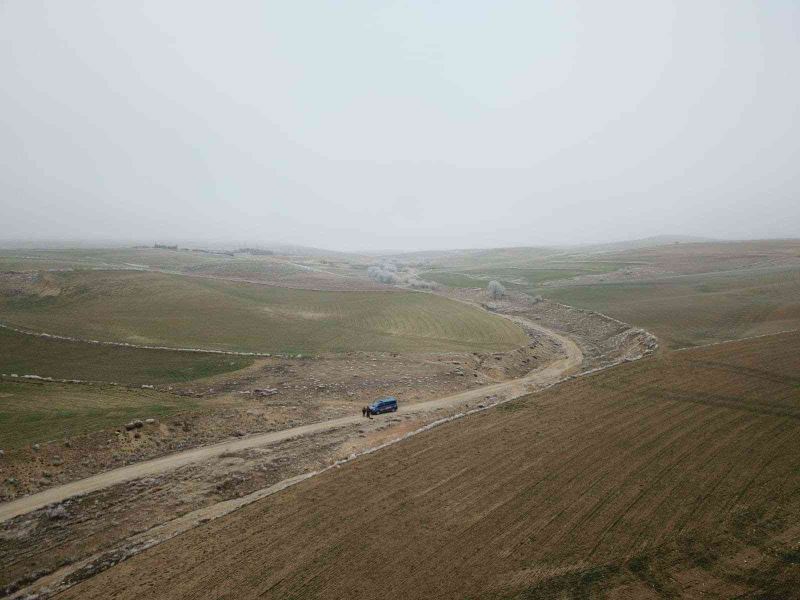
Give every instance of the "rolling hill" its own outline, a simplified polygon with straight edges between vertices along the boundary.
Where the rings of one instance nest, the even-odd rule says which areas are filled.
[[[13,285],[6,280],[0,287],[0,317],[5,323],[31,330],[76,337],[157,346],[182,347],[238,351],[303,353],[352,351],[503,351],[526,344],[526,334],[515,324],[471,306],[429,294],[413,292],[319,291],[293,289],[159,273],[127,271],[77,271],[40,274]]]

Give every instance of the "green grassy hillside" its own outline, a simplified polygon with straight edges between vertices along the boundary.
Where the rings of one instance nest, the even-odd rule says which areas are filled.
[[[178,251],[154,248],[113,248],[111,249],[68,249],[46,250],[0,250],[0,271],[24,271],[46,269],[86,269],[110,267],[145,267],[170,270],[180,270],[207,265],[212,265],[228,261],[230,257],[184,250]]]
[[[661,338],[670,347],[681,347],[800,328],[800,270],[784,269],[761,269],[694,275],[631,283],[612,283],[544,289],[540,292],[547,297],[568,304],[600,311],[630,323],[647,328]]]
[[[2,380],[0,384],[0,439],[5,450],[119,426],[135,418],[163,418],[178,412],[199,409],[198,401],[152,390],[132,390],[109,386],[99,387],[93,386],[51,383],[21,382]]]
[[[247,357],[162,350],[151,350],[90,344],[45,338],[17,333],[0,327],[0,373],[24,375],[29,374],[60,379],[75,379],[136,384],[152,384],[182,382],[240,369],[253,363],[253,359]]]
[[[597,263],[593,264],[583,263],[566,263],[567,269],[556,266],[526,267],[503,267],[471,268],[454,271],[428,271],[420,274],[421,278],[455,288],[469,288],[486,287],[489,281],[497,280],[507,287],[523,291],[530,291],[545,282],[567,279],[580,275],[610,272],[617,269],[619,265],[611,263]]]
[[[460,303],[429,294],[409,292],[325,292],[278,288],[243,283],[142,272],[99,271],[42,274],[35,281],[10,291],[0,287],[0,319],[10,324],[34,330],[86,338],[143,344],[259,352],[384,351],[502,351],[522,345],[528,340],[520,328],[506,320]]]

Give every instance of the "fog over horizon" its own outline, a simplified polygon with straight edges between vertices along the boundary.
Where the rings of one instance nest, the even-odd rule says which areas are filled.
[[[610,242],[668,234],[728,239],[800,237],[800,4],[789,0],[640,3],[635,1],[534,3],[384,2],[134,2],[0,0],[0,75],[0,243],[63,240],[181,243],[192,240],[298,245],[357,251],[536,246]]]

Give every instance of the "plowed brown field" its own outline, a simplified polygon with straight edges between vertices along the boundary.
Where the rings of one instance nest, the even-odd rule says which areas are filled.
[[[248,598],[681,597],[798,597],[800,574],[800,334],[792,333],[668,354],[604,371],[438,428],[352,462],[168,541],[68,590],[62,598]]]

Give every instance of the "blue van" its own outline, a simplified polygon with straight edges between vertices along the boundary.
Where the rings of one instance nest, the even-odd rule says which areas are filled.
[[[388,412],[395,412],[399,409],[396,397],[388,397],[386,398],[380,399],[374,402],[370,405],[368,407],[370,414],[375,415]]]

